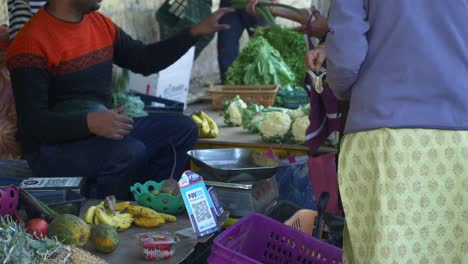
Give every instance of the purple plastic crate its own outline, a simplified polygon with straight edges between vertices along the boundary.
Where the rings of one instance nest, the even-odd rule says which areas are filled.
[[[306,264],[338,264],[342,263],[342,250],[312,237],[274,220],[262,215],[256,214],[252,214],[245,217],[222,233],[215,239],[211,251],[211,255],[208,260],[210,264],[239,263],[256,263],[289,264],[297,263]]]
[[[15,215],[16,213],[17,208],[19,200],[19,191],[17,186],[11,185],[7,187],[0,187],[0,216],[9,215]]]

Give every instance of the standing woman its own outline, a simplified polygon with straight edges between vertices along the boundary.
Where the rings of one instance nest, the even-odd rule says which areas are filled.
[[[329,20],[331,31],[326,38],[328,81],[336,96],[342,99],[349,99],[351,103],[339,160],[340,189],[347,221],[344,242],[344,263],[467,263],[468,257],[468,64],[468,1],[408,0],[379,1],[375,0],[333,0]]]
[[[22,28],[39,9],[43,5],[48,1],[41,0],[43,1],[35,0],[8,0],[9,24],[9,29],[10,39],[13,39],[16,35],[18,31]]]

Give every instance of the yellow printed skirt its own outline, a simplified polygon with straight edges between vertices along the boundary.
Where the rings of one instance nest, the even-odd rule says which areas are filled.
[[[415,129],[379,129],[377,130],[346,135],[343,140],[339,162],[339,184],[347,221],[344,236],[344,263],[365,264],[393,263],[397,264],[412,263],[435,263],[439,264],[452,263],[468,264],[468,131],[450,131]]]

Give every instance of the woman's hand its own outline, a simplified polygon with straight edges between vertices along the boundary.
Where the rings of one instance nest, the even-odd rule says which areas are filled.
[[[319,47],[314,49],[307,52],[305,56],[305,62],[307,69],[314,71],[314,72],[319,70],[321,68],[325,61],[326,57],[326,52],[325,47]]]

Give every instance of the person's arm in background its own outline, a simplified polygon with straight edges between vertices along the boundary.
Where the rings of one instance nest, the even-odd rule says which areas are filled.
[[[272,7],[270,10],[273,16],[277,17],[281,17],[298,23],[301,24],[306,24],[309,18],[310,14],[308,10],[304,9],[300,9],[300,13],[296,12],[292,10],[280,7]]]
[[[369,29],[369,25],[367,19],[367,13],[365,9],[365,0],[332,0],[328,19],[330,30],[327,37],[326,44],[327,66],[327,79],[330,86],[337,98],[346,100],[350,98],[351,94],[351,88],[357,80],[361,65],[365,59],[368,49],[368,44],[366,35]]]
[[[12,40],[23,26],[28,22],[33,15],[37,12],[40,7],[46,3],[46,1],[30,0],[8,0],[7,5],[8,3],[9,23],[9,28],[10,40]]]
[[[303,24],[307,23],[310,13],[305,9],[300,10],[300,13],[294,11],[286,8],[280,7],[270,7],[270,11],[274,17],[275,16],[276,16],[288,19],[289,20],[294,21],[298,23]],[[249,0],[249,2],[246,7],[246,11],[250,14],[249,15],[255,16],[259,16],[259,15],[256,10],[257,4],[260,2],[272,2],[277,4],[278,0],[265,1],[257,0]]]
[[[114,47],[114,63],[121,67],[126,68],[134,72],[147,75],[157,72],[171,65],[187,52],[196,42],[199,37],[212,34],[222,30],[230,29],[228,25],[221,25],[217,22],[226,14],[234,11],[234,9],[228,8],[222,8],[209,16],[199,24],[185,30],[173,37],[167,40],[148,45],[145,45],[141,42],[133,39],[122,30],[118,29],[116,40]]]
[[[9,25],[9,29],[10,39],[14,38],[19,30],[28,22],[33,15],[31,8],[29,4],[29,0],[8,0]]]
[[[299,13],[295,11],[286,8],[280,7],[271,7],[270,11],[274,17],[281,17],[301,24],[296,30],[302,33],[305,33],[308,21],[312,14],[314,18],[310,25],[310,35],[320,39],[324,38],[326,34],[329,30],[327,20],[325,17],[323,17],[313,6],[311,11],[305,9],[301,9]],[[253,16],[260,16],[256,11],[256,7],[260,0],[250,0],[246,7],[248,13]],[[279,2],[275,0],[274,2]]]

